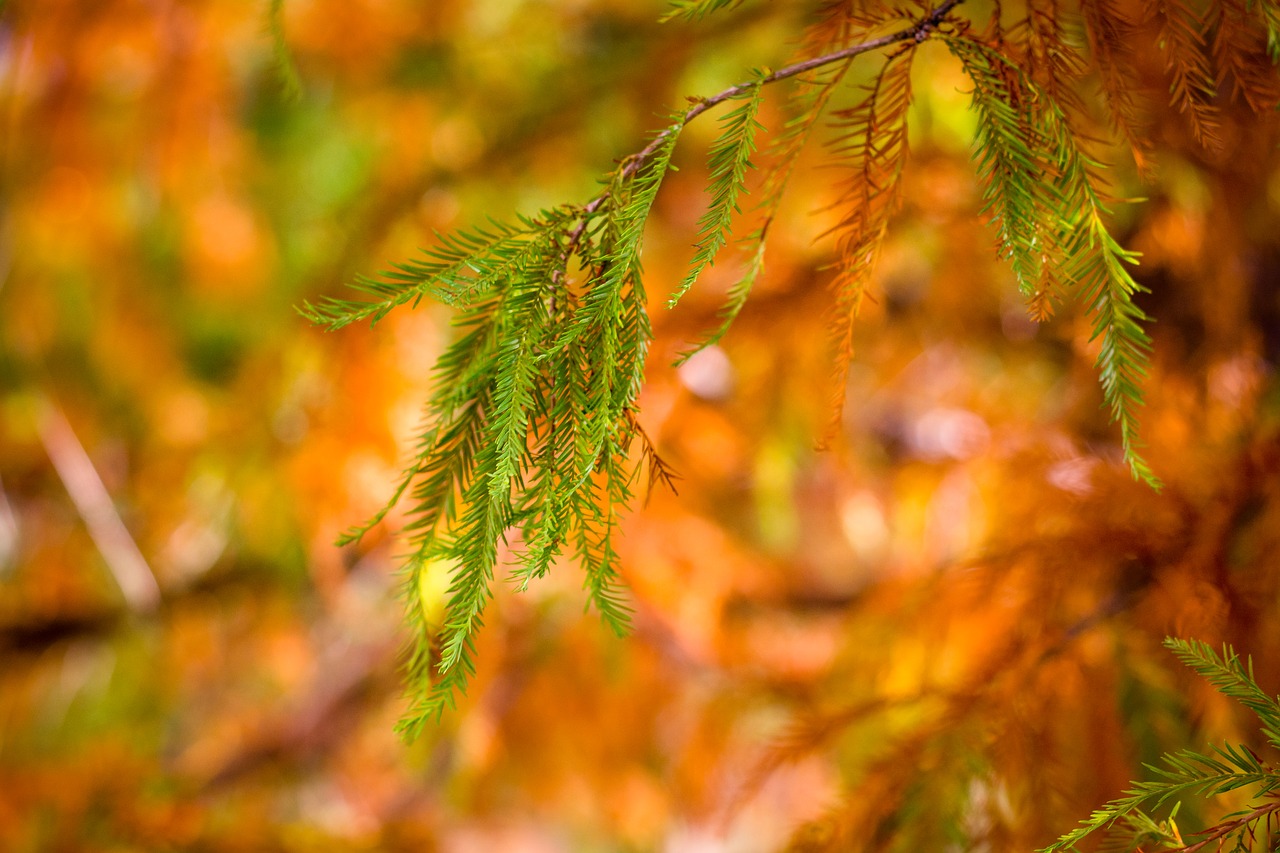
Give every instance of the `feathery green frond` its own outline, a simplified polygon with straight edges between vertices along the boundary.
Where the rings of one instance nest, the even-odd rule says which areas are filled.
[[[1177,812],[1176,804],[1168,821],[1158,823],[1141,810],[1160,807],[1177,797],[1189,795],[1205,798],[1252,787],[1254,800],[1265,799],[1265,803],[1222,818],[1217,824],[1194,835],[1207,843],[1248,832],[1253,824],[1280,810],[1280,772],[1245,747],[1224,744],[1204,753],[1186,749],[1163,756],[1163,767],[1147,766],[1160,779],[1136,783],[1123,795],[1097,810],[1077,828],[1040,852],[1075,851],[1078,844],[1091,834],[1124,821],[1129,827],[1131,840],[1143,834],[1151,841],[1160,841],[1167,833],[1166,846],[1190,850],[1172,821]],[[1220,658],[1206,643],[1169,638],[1164,643],[1182,662],[1195,670],[1225,695],[1238,700],[1258,715],[1269,741],[1279,747],[1280,702],[1262,692],[1253,677],[1251,664],[1242,664],[1236,652],[1226,645]]]
[[[771,141],[769,155],[772,165],[764,179],[757,208],[764,222],[745,240],[756,245],[744,273],[728,291],[725,305],[719,313],[720,323],[702,339],[680,354],[675,363],[677,367],[702,350],[719,342],[726,334],[748,300],[754,286],[763,272],[768,230],[776,215],[799,156],[805,147],[813,131],[825,113],[826,107],[850,68],[853,60],[846,60],[800,81],[800,90],[794,99],[799,108]]]
[[[284,0],[270,0],[267,12],[266,23],[272,42],[272,51],[273,63],[285,98],[292,101],[302,100],[303,92],[303,84],[296,64],[285,37],[284,24]]]
[[[605,223],[597,237],[598,247],[589,259],[600,275],[583,300],[583,309],[575,326],[580,330],[595,325],[603,324],[620,310],[623,290],[629,284],[639,284],[640,256],[644,227],[660,186],[670,166],[671,158],[683,124],[677,120],[658,136],[658,145],[648,162],[636,165],[633,161],[625,161],[614,173],[603,210]]]
[[[1106,212],[1093,173],[1100,166],[1081,150],[1061,105],[996,48],[973,39],[947,37],[944,41],[961,62],[973,83],[972,102],[979,121],[974,153],[986,203],[985,211],[997,230],[1001,255],[1007,257],[1022,292],[1032,299],[1039,297],[1044,278],[1065,282],[1079,292],[1093,320],[1093,339],[1101,342],[1096,363],[1106,405],[1119,429],[1124,457],[1134,476],[1156,488],[1161,484],[1141,455],[1137,413],[1143,402],[1142,387],[1150,357],[1150,339],[1142,324],[1148,319],[1132,299],[1142,289],[1126,268],[1137,261],[1137,254],[1121,247],[1108,231],[1104,219]]]
[[[515,226],[494,222],[487,228],[478,228],[441,237],[438,245],[422,250],[422,258],[396,264],[376,277],[358,277],[351,288],[357,292],[373,299],[357,300],[327,299],[317,305],[305,304],[301,313],[314,323],[336,330],[352,323],[368,320],[375,324],[396,308],[406,304],[416,307],[424,297],[436,298],[450,305],[462,305],[498,285],[513,268],[536,257],[541,247],[535,240],[559,228],[567,215],[565,209],[546,214],[544,220],[523,220]]]
[[[1280,750],[1280,697],[1269,696],[1257,685],[1251,659],[1242,660],[1229,646],[1224,646],[1220,656],[1207,644],[1200,641],[1171,638],[1164,643],[1182,662],[1202,676],[1224,695],[1237,700],[1258,717],[1262,730],[1271,744]]]
[[[1057,195],[1038,112],[1042,107],[1033,84],[1014,64],[993,48],[968,38],[945,39],[948,46],[961,61],[973,84],[971,99],[977,122],[974,156],[985,203],[983,211],[997,231],[1000,254],[1007,259],[1020,289],[1026,297],[1034,296],[1045,265],[1057,248],[1050,243],[1055,227],[1054,218],[1063,205]]]
[[[755,149],[755,133],[764,128],[756,119],[763,97],[763,86],[758,82],[747,91],[736,97],[744,102],[721,118],[722,132],[711,148],[708,162],[710,174],[708,191],[711,199],[708,209],[699,220],[699,239],[690,270],[666,304],[672,309],[709,266],[713,265],[717,254],[726,244],[734,215],[741,212],[738,202],[739,197],[746,192],[745,181],[747,170],[755,167],[750,159]]]
[[[1280,4],[1273,0],[1244,0],[1247,11],[1261,21],[1265,27],[1267,52],[1273,64],[1280,64]]]
[[[1143,405],[1143,386],[1150,358],[1151,340],[1143,325],[1149,319],[1132,299],[1145,289],[1134,280],[1127,267],[1137,263],[1138,254],[1121,247],[1108,231],[1103,218],[1106,212],[1089,171],[1099,166],[1079,150],[1062,114],[1055,103],[1049,103],[1044,113],[1047,138],[1054,153],[1057,178],[1055,182],[1062,199],[1055,242],[1062,250],[1061,277],[1078,288],[1093,319],[1092,339],[1102,342],[1095,364],[1112,421],[1119,427],[1124,458],[1134,477],[1159,490],[1161,483],[1139,452],[1141,444],[1136,410]]]
[[[438,360],[424,431],[391,503],[408,494],[413,503],[406,528],[415,550],[405,582],[412,630],[421,639],[430,631],[415,598],[424,571],[452,567],[437,657],[416,647],[409,660],[414,698],[400,730],[410,737],[457,700],[474,670],[474,650],[499,563],[509,559],[517,585],[544,574],[571,541],[586,574],[588,597],[615,631],[625,630],[627,609],[617,582],[617,551],[613,544],[619,515],[631,499],[627,457],[639,427],[632,414],[651,337],[640,265],[643,230],[682,127],[678,121],[657,136],[652,152],[620,163],[601,199],[583,208],[563,207],[512,226],[496,225],[448,237],[421,258],[357,286],[376,300],[352,305],[335,302],[308,312],[335,328],[360,319],[378,319],[393,308],[432,295],[459,305],[458,336]],[[342,541],[354,541],[387,514],[390,504],[369,523],[348,533]]]
[[[678,18],[689,20],[699,20],[715,12],[738,7],[744,0],[670,0],[668,11],[661,16],[660,21],[665,22]]]

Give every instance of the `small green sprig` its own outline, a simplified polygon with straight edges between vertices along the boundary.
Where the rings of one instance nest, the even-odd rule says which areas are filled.
[[[1073,851],[1087,837],[1100,830],[1114,830],[1121,824],[1131,844],[1159,844],[1161,850],[1190,852],[1222,848],[1227,841],[1235,841],[1235,850],[1253,851],[1259,825],[1267,829],[1268,850],[1274,849],[1270,829],[1276,813],[1280,811],[1280,772],[1246,746],[1223,744],[1203,752],[1187,749],[1163,755],[1163,766],[1146,766],[1159,779],[1136,783],[1123,795],[1093,813],[1083,824],[1040,852]],[[1164,645],[1226,696],[1236,699],[1257,716],[1266,739],[1280,749],[1280,700],[1263,692],[1254,677],[1251,659],[1243,662],[1232,648],[1224,645],[1221,656],[1202,641],[1168,638]],[[1183,796],[1212,797],[1251,786],[1254,802],[1246,809],[1225,816],[1214,825],[1193,834],[1183,834],[1175,820],[1180,802],[1175,804],[1168,818],[1159,822],[1146,811]]]

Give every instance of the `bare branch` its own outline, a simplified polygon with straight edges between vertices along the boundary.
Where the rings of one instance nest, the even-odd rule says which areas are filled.
[[[139,614],[154,611],[160,600],[160,590],[153,573],[119,515],[104,484],[87,453],[61,410],[45,399],[40,406],[38,429],[42,443],[97,547],[131,609]]]

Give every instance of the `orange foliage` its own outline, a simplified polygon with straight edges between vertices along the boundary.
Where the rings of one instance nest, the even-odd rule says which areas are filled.
[[[293,307],[430,243],[433,231],[592,194],[594,177],[640,144],[661,110],[788,59],[795,15],[818,4],[752,4],[700,24],[652,24],[662,5],[645,0],[557,3],[284,1],[281,25],[306,89],[297,103],[282,97],[266,20],[269,4],[12,1],[0,7],[0,104],[5,210],[0,215],[0,850],[211,850],[942,849],[957,836],[999,851],[1043,846],[1120,789],[1162,750],[1230,736],[1265,749],[1220,698],[1195,685],[1158,645],[1167,633],[1232,644],[1253,657],[1264,689],[1280,690],[1280,423],[1275,373],[1280,352],[1280,198],[1275,67],[1264,61],[1238,2],[1211,3],[1224,23],[1191,64],[1147,38],[1196,39],[1182,6],[1147,20],[1135,2],[1081,3],[1086,17],[1122,10],[1130,24],[1094,44],[1107,79],[1081,81],[1081,97],[1098,98],[1098,128],[1144,141],[1138,163],[1110,149],[1113,190],[1148,201],[1114,207],[1124,245],[1140,250],[1155,349],[1143,426],[1149,461],[1168,487],[1158,494],[1129,480],[1099,401],[1088,322],[1070,303],[1032,323],[979,213],[959,66],[927,45],[914,57],[907,125],[913,157],[873,217],[889,230],[876,267],[857,272],[866,300],[844,348],[855,351],[830,452],[813,450],[828,418],[830,267],[838,248],[819,236],[858,215],[820,150],[803,155],[771,229],[765,277],[723,342],[677,371],[669,363],[709,327],[746,260],[730,248],[675,313],[660,308],[693,249],[709,136],[692,136],[656,206],[646,256],[656,334],[639,420],[681,480],[633,510],[620,543],[636,631],[619,641],[585,613],[580,574],[567,564],[522,594],[501,589],[479,641],[480,669],[463,704],[410,748],[397,741],[400,591],[440,605],[443,565],[421,590],[398,590],[399,516],[358,549],[335,550],[334,536],[379,508],[405,459],[449,314],[433,305],[331,336],[307,327]],[[112,564],[38,424],[43,405],[62,411],[125,529],[163,590],[155,612],[130,611]],[[1127,79],[1142,96],[1174,94],[1145,116],[1115,88]],[[1011,32],[1044,75],[1044,31]],[[836,13],[806,38],[828,45],[850,21]],[[760,118],[776,131],[785,111],[767,101]]]

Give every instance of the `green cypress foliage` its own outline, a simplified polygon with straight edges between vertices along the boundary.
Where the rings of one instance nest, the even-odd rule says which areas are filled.
[[[997,231],[1001,254],[1008,258],[1021,291],[1034,304],[1054,297],[1062,281],[1079,291],[1093,319],[1093,337],[1102,341],[1097,361],[1105,402],[1119,428],[1124,454],[1135,476],[1159,489],[1159,481],[1140,454],[1137,418],[1150,351],[1150,338],[1141,324],[1148,319],[1132,299],[1142,289],[1126,268],[1137,261],[1137,254],[1122,248],[1106,229],[1104,207],[1093,173],[1100,165],[1081,150],[1061,105],[997,49],[973,39],[945,37],[946,44],[960,60],[973,83],[972,100],[978,121],[975,157],[989,216]]]
[[[1270,827],[1280,809],[1280,772],[1245,745],[1222,744],[1203,751],[1187,749],[1163,756],[1163,767],[1146,766],[1160,779],[1136,783],[1123,795],[1092,814],[1083,824],[1041,852],[1074,851],[1079,843],[1098,830],[1107,830],[1121,846],[1115,849],[1134,849],[1139,845],[1160,845],[1143,849],[1189,850],[1208,849],[1252,850],[1259,839],[1255,832],[1259,826]],[[1196,671],[1224,695],[1235,699],[1257,716],[1264,736],[1273,747],[1280,748],[1280,700],[1263,692],[1255,680],[1251,660],[1242,661],[1232,648],[1224,645],[1221,656],[1203,642],[1170,638],[1164,644],[1186,665]],[[1225,816],[1214,825],[1184,837],[1176,822],[1179,803],[1175,803],[1168,818],[1159,821],[1146,812],[1187,795],[1208,798],[1244,788],[1252,788],[1255,802],[1245,809]],[[1233,840],[1235,847],[1223,846]]]
[[[712,13],[723,10],[735,8],[741,4],[742,0],[671,0],[668,11],[659,20],[668,21],[680,18],[688,20],[699,20]]]
[[[759,82],[733,97],[744,102],[721,118],[722,133],[711,148],[709,159],[711,205],[699,221],[700,232],[696,253],[691,263],[691,269],[668,301],[667,306],[673,309],[681,298],[696,282],[701,274],[714,263],[716,255],[726,244],[734,215],[740,213],[739,199],[745,191],[746,170],[754,168],[750,158],[754,151],[756,130],[765,129],[756,119],[763,97],[763,86]]]
[[[619,634],[627,629],[628,611],[617,584],[617,553],[613,543],[619,515],[631,501],[635,472],[625,463],[635,442],[645,442],[633,413],[651,335],[640,261],[643,230],[683,124],[679,118],[658,136],[645,155],[624,161],[612,176],[605,193],[586,207],[561,207],[511,225],[497,224],[444,238],[438,246],[376,278],[360,278],[354,286],[369,299],[353,302],[331,300],[305,309],[309,317],[334,329],[365,318],[374,323],[395,308],[433,296],[457,308],[456,337],[436,365],[435,386],[414,458],[385,509],[339,541],[357,541],[408,492],[413,503],[408,530],[413,548],[407,570],[404,596],[417,641],[409,659],[415,703],[400,727],[410,738],[454,701],[474,671],[474,644],[503,554],[509,551],[513,580],[521,586],[544,574],[559,556],[568,552],[584,569],[589,600]],[[431,634],[419,596],[424,571],[451,571],[445,620],[438,632],[438,658],[433,661]]]
[[[651,336],[642,268],[642,236],[682,129],[705,112],[729,103],[709,155],[709,207],[699,222],[691,268],[667,300],[673,307],[725,250],[748,188],[766,90],[793,79],[792,115],[766,148],[769,166],[760,190],[747,270],[730,289],[720,322],[684,358],[724,336],[764,270],[766,238],[797,159],[824,120],[835,131],[829,159],[845,178],[834,235],[838,254],[831,313],[837,372],[842,375],[852,351],[850,331],[897,204],[899,180],[906,161],[913,52],[925,41],[939,38],[958,59],[972,84],[976,171],[998,247],[1037,320],[1049,317],[1056,301],[1074,292],[1092,317],[1102,392],[1133,475],[1158,489],[1159,481],[1141,456],[1138,416],[1151,346],[1130,268],[1138,259],[1108,232],[1095,143],[1074,129],[1088,123],[1078,86],[1094,71],[1122,140],[1128,139],[1139,166],[1147,164],[1135,130],[1137,93],[1125,89],[1125,39],[1137,31],[1104,0],[1084,0],[1075,27],[1087,30],[1083,39],[1067,39],[1070,28],[1030,1],[1006,40],[1002,4],[973,14],[989,16],[983,28],[958,13],[962,0],[944,0],[934,7],[915,2],[841,0],[829,4],[803,40],[803,59],[776,71],[764,71],[711,97],[695,99],[641,150],[620,162],[594,199],[440,238],[434,247],[376,277],[357,278],[355,300],[329,299],[302,309],[311,320],[335,329],[431,298],[455,307],[456,337],[435,366],[436,381],[414,454],[386,508],[340,541],[355,542],[403,498],[411,501],[405,599],[415,641],[409,664],[413,707],[401,726],[409,737],[453,702],[474,669],[474,642],[501,563],[521,589],[563,558],[580,564],[589,600],[616,631],[626,630],[628,610],[618,583],[617,520],[632,500],[638,469],[647,466],[651,486],[674,478],[640,428],[636,406]],[[1206,145],[1213,141],[1214,115],[1204,42],[1193,34],[1193,11],[1173,3],[1156,2],[1174,102]],[[1275,5],[1271,0],[1250,0],[1229,19],[1279,56]],[[424,572],[452,573],[444,625],[428,626],[419,593]],[[674,0],[665,17],[695,20],[740,5],[736,0]],[[880,71],[847,102],[849,69],[864,53],[885,52]],[[1230,53],[1250,40],[1238,34],[1217,39],[1222,67],[1246,68],[1252,55]],[[1236,84],[1248,104],[1268,103],[1264,83],[1237,72]]]
[[[272,42],[273,63],[281,86],[282,93],[287,100],[296,101],[300,99],[303,93],[302,82],[292,55],[289,50],[285,36],[283,20],[283,0],[270,0],[266,14],[266,26]],[[0,2],[0,11],[3,11],[4,2]]]

